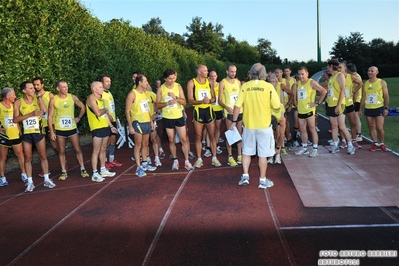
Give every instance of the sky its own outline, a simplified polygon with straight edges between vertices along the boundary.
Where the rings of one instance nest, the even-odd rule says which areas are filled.
[[[224,38],[230,34],[239,41],[247,41],[251,46],[256,46],[258,38],[264,38],[270,41],[272,46],[283,61],[286,57],[290,61],[307,61],[312,59],[317,61],[317,0],[204,0],[200,1],[191,0],[79,0],[92,14],[103,22],[121,18],[126,21],[130,21],[131,26],[140,28],[154,18],[160,17],[164,29],[170,33],[174,32],[182,35],[187,32],[186,26],[190,25],[194,17],[201,17],[203,22],[223,25]],[[381,38],[388,42],[393,41],[396,45],[399,40],[399,0],[381,0],[377,1],[361,0],[319,0],[320,41],[321,45],[321,60],[325,61],[331,58],[330,52],[339,36],[349,37],[352,32],[360,32],[367,43],[376,38]]]

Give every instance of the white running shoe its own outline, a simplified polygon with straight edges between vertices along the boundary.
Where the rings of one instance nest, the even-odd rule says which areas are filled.
[[[48,180],[50,181],[45,181],[44,183],[44,187],[50,188],[51,189],[57,186],[51,181],[53,180]]]
[[[33,183],[33,182],[29,183],[28,183],[26,187],[25,192],[32,192],[35,188],[34,184]]]
[[[155,166],[159,167],[163,165],[162,164],[159,157],[156,157],[154,160]]]

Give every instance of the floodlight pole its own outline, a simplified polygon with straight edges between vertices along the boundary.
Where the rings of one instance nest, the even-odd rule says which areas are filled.
[[[320,18],[319,14],[320,12],[320,7],[319,0],[317,0],[317,60],[318,64],[321,64],[321,45],[320,28]]]

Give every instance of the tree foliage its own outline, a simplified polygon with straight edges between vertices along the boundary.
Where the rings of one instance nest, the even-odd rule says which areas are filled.
[[[154,36],[167,37],[169,36],[168,32],[161,26],[162,22],[160,18],[158,17],[156,18],[151,18],[149,22],[146,24],[142,25],[142,28],[146,34],[149,34]]]

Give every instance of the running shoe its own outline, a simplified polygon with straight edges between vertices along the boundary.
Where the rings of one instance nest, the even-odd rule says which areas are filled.
[[[218,167],[222,166],[222,165],[218,159],[217,158],[213,158],[215,159],[212,159],[212,164],[213,166]]]
[[[302,148],[294,153],[296,154],[294,155],[298,155],[309,154],[308,150],[304,148]]]
[[[7,181],[5,176],[4,176],[0,178],[0,187],[8,186],[9,185],[8,181]]]
[[[224,139],[223,138],[219,138],[218,142],[220,143],[224,142]]]
[[[293,149],[292,142],[291,141],[287,141],[287,149],[288,151],[292,151]]]
[[[103,171],[101,171],[100,174],[102,177],[112,177],[116,175],[116,172],[110,172],[107,170]]]
[[[101,173],[96,172],[94,174],[93,172],[92,178],[91,178],[93,182],[102,182],[106,179],[104,177],[99,174]]]
[[[50,181],[45,181],[44,183],[44,187],[50,188],[51,189],[57,186],[51,181],[53,180],[48,180]]]
[[[155,166],[159,167],[163,165],[162,164],[160,160],[160,157],[156,157],[154,160]]]
[[[285,148],[283,146],[281,149],[281,153],[283,156],[287,156],[288,154]]]
[[[274,163],[277,164],[281,164],[282,163],[280,154],[276,154]]]
[[[82,169],[80,173],[81,173],[81,175],[83,178],[88,177],[89,177],[89,176],[88,172],[84,169]]]
[[[359,144],[357,143],[359,142],[355,141],[352,143],[355,148],[357,149],[361,149],[363,147]]]
[[[356,139],[356,141],[360,142],[364,140],[363,139],[362,136],[357,136]]]
[[[147,156],[146,163],[147,161],[148,165],[151,165],[152,163],[151,157],[149,156]]]
[[[26,187],[25,192],[32,192],[35,188],[34,184],[33,183],[33,182],[29,183],[28,183]]]
[[[149,171],[151,172],[156,170],[158,168],[154,166],[151,166],[153,165],[146,163],[148,164],[143,164],[142,167],[144,171]]]
[[[388,152],[388,151],[385,145],[383,144],[382,143],[379,147],[382,152]]]
[[[62,172],[60,176],[59,175],[59,180],[64,181],[66,180],[68,176],[67,173],[68,172]]]
[[[266,181],[260,181],[259,184],[258,188],[261,189],[266,189],[274,186],[274,182],[269,179],[266,178]]]
[[[194,165],[195,168],[199,168],[203,166],[203,161],[201,159],[197,159],[197,160]]]
[[[228,164],[228,165],[233,167],[238,165],[238,164],[235,160],[233,156],[229,156],[227,164]]]
[[[318,149],[312,149],[311,154],[310,152],[309,157],[314,158],[317,156],[318,156]]]
[[[196,157],[193,152],[189,151],[189,159],[192,160],[196,158]]]
[[[204,157],[211,157],[212,155],[211,151],[208,149],[207,148],[204,154]]]
[[[312,142],[308,140],[307,142],[307,146],[312,146],[314,144]]]
[[[339,147],[334,145],[334,147],[333,145],[329,151],[330,153],[334,154],[340,151]]]
[[[42,178],[44,178],[44,172],[41,172],[41,174],[40,172],[38,176]],[[51,174],[49,171],[49,176]]]
[[[298,141],[294,141],[293,143],[293,147],[299,147],[300,145]]]
[[[115,167],[120,167],[124,164],[118,162],[115,160],[114,160],[110,162],[111,165]]]
[[[343,149],[348,147],[347,144],[346,140],[342,140],[340,143],[340,144],[339,148]]]
[[[144,171],[142,167],[138,167],[136,170],[135,174],[139,177],[142,178],[140,177],[145,177],[147,175],[145,171]]]
[[[194,169],[191,163],[189,162],[185,162],[185,169],[189,171]]]
[[[268,157],[267,162],[269,164],[273,164],[274,162],[274,157],[272,156],[273,157]]]
[[[179,170],[179,161],[178,160],[174,160],[172,167],[172,170]]]
[[[113,168],[115,166],[110,162],[105,162],[105,167],[109,170]]]
[[[243,186],[251,184],[250,183],[250,179],[248,175],[244,176],[245,175],[242,175],[240,180],[238,184],[239,186]]]
[[[25,175],[21,175],[21,178],[24,183],[27,183],[28,181],[27,177]]]
[[[165,157],[165,152],[163,151],[159,151],[159,157],[160,159],[164,159]]]
[[[207,142],[203,141],[201,143],[202,146],[202,150],[205,151],[206,147],[206,143]]]
[[[220,146],[217,146],[217,154],[222,154],[223,151],[220,149]]]
[[[369,149],[369,151],[372,151],[373,152],[379,149],[379,146],[374,143],[373,143]]]
[[[356,148],[352,145],[350,146],[348,146],[347,151],[347,153],[351,155],[355,154],[355,152]]]
[[[242,156],[238,156],[236,162],[237,160],[237,164],[241,165],[242,163]]]

